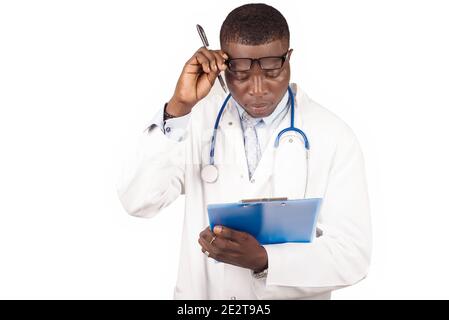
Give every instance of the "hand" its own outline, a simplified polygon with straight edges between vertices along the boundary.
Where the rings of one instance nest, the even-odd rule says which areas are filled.
[[[174,94],[168,103],[166,110],[168,113],[176,116],[182,116],[188,114],[196,103],[206,96],[210,91],[219,73],[228,67],[223,63],[228,57],[222,50],[209,50],[202,46],[186,63],[178,80]]]
[[[238,231],[225,227],[219,226],[215,226],[213,232],[208,227],[201,232],[198,241],[202,248],[202,252],[208,251],[210,258],[226,263],[253,270],[253,271],[258,272],[262,271],[268,267],[268,257],[266,251],[253,236],[247,233]]]

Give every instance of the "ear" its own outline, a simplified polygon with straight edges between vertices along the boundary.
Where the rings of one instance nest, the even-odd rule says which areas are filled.
[[[287,59],[290,60],[291,55],[293,51],[293,49],[289,49],[287,55]]]

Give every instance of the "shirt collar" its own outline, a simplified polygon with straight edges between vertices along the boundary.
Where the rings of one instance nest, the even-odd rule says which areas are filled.
[[[283,97],[276,107],[275,109],[269,116],[261,118],[259,119],[265,124],[269,126],[282,112],[287,106],[288,100],[289,98],[288,91],[286,91]],[[233,99],[239,113],[240,119],[242,118],[242,115],[245,110]]]

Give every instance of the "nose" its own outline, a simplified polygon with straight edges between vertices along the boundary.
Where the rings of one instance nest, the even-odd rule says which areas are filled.
[[[252,96],[263,96],[268,94],[267,88],[264,80],[265,76],[263,71],[260,67],[258,63],[254,64],[251,71],[250,80],[250,87],[248,93]]]

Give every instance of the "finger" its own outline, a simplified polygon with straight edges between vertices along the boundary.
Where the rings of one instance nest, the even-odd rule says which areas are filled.
[[[203,238],[198,238],[198,242],[200,245],[202,249],[207,250],[207,246],[206,243],[208,242],[205,242]]]
[[[210,245],[211,248],[214,248],[215,251],[220,252],[228,252],[226,253],[234,252],[238,251],[240,247],[238,243],[227,239],[221,238],[217,236],[215,239]]]
[[[227,59],[230,57],[227,55],[227,53],[222,50],[217,50],[219,51],[215,51],[221,55],[219,56],[223,56],[221,57],[226,60]]]
[[[207,230],[205,230],[201,233],[199,239],[198,237],[198,242],[208,250],[212,248],[212,243],[214,243],[217,239],[217,238],[208,227]]]
[[[215,73],[210,73],[206,74],[208,81],[211,87],[212,86],[213,86],[215,82],[216,78],[217,78],[219,73],[217,72]]]
[[[206,255],[208,258],[211,258],[211,256],[210,252],[204,249],[201,249],[202,253]]]
[[[236,256],[234,251],[228,250],[223,250],[213,245],[201,238],[202,239],[199,239],[200,246],[201,244],[202,249],[201,249],[203,253],[208,252],[207,256],[218,261],[224,262],[229,261],[234,257]],[[215,241],[220,240],[224,242],[225,241],[230,242],[232,241],[222,239],[216,238],[216,240],[212,243],[215,244]],[[221,247],[224,244],[220,244]]]
[[[223,51],[224,50],[219,50],[218,52],[222,58],[223,60],[224,69],[222,70],[226,70],[227,69],[226,60],[230,59],[229,58],[228,54]]]
[[[201,238],[207,241],[210,241],[214,235],[211,230],[210,227],[207,227],[207,228],[203,230],[200,234],[200,238]]]
[[[195,56],[196,58],[197,63],[201,65],[205,73],[210,73],[212,72],[209,58],[201,52],[197,52]]]
[[[219,51],[215,51],[211,53],[215,54],[214,55],[216,63],[218,67],[219,71],[223,71],[226,70],[227,66],[225,63],[226,59],[223,56]]]
[[[202,64],[198,62],[198,52],[200,51],[196,51],[191,58],[185,63],[185,67],[189,66],[196,67],[200,67],[201,65]]]
[[[216,258],[216,253],[214,249],[214,248],[211,247],[209,243],[202,238],[199,238],[198,241],[201,246],[201,249],[203,253],[208,252],[208,257],[212,258]]]
[[[215,235],[219,236],[226,239],[237,242],[239,242],[247,239],[248,235],[247,233],[238,231],[233,229],[222,226],[215,226],[213,231]]]
[[[210,228],[208,225],[207,227],[203,229],[200,233],[200,237],[203,235],[211,234],[212,233]]]
[[[203,238],[199,238],[198,241],[202,248],[204,248],[206,250],[210,251],[211,247],[209,243],[209,241],[207,241],[207,240]]]
[[[231,241],[226,239],[221,238],[214,234],[215,233],[210,232],[206,237],[203,237],[204,240],[208,242],[210,247],[215,247],[221,249],[225,249],[235,247],[226,243]]]
[[[211,51],[203,47],[199,49],[199,52],[205,56],[209,61],[209,65],[211,69],[213,72],[217,72],[219,71],[217,57],[214,52],[215,51]]]
[[[221,50],[209,50],[203,47],[199,51],[205,55],[210,61],[209,60],[211,68],[212,66],[212,71],[219,72],[223,71],[227,69],[227,65],[225,63],[226,59],[228,59],[228,55]]]

